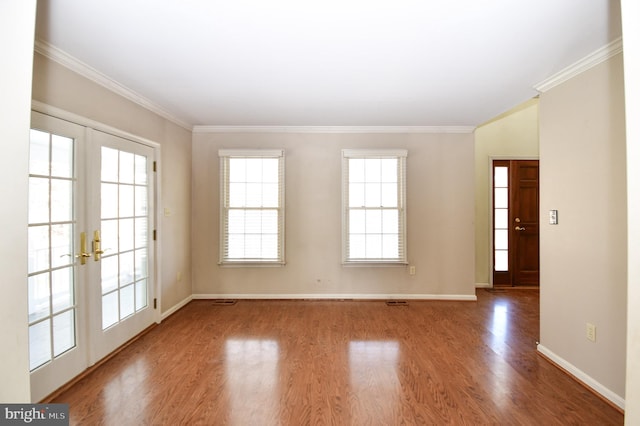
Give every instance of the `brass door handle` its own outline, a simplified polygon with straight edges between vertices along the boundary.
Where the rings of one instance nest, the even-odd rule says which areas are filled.
[[[86,262],[86,258],[91,257],[91,254],[87,252],[86,245],[86,233],[81,231],[80,236],[80,254],[76,255],[75,258],[80,258],[80,264],[85,266]]]
[[[104,252],[101,248],[100,230],[95,230],[94,233],[93,245],[94,261],[97,261],[96,262],[101,260],[101,256]]]
[[[516,226],[515,229],[517,231],[525,231],[526,229],[527,228],[523,227]]]

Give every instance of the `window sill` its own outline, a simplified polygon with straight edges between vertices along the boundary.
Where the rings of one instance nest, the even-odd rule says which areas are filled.
[[[236,268],[259,267],[283,267],[287,264],[285,262],[275,261],[271,262],[271,261],[267,262],[251,261],[225,261],[217,263],[219,266],[225,268]]]
[[[406,261],[343,261],[341,266],[350,267],[406,267],[409,263]]]

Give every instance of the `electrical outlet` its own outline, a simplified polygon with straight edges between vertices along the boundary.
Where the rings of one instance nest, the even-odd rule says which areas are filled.
[[[409,274],[411,275],[415,275],[416,273],[416,267],[412,265],[412,266],[409,267]]]
[[[593,342],[597,341],[596,340],[596,326],[590,323],[586,323],[586,335],[587,339]]]

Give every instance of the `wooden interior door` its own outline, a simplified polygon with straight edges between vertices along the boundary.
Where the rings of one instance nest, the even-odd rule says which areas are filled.
[[[493,229],[492,236],[493,258],[493,285],[528,286],[539,286],[539,160],[493,160]]]
[[[539,285],[539,169],[537,160],[520,160],[511,162],[512,190],[512,200],[511,204],[512,220],[511,234],[512,248],[511,253],[512,285]]]

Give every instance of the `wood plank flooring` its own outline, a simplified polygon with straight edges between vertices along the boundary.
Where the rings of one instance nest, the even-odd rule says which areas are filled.
[[[193,301],[52,401],[70,403],[70,424],[105,425],[435,425],[447,424],[574,425],[623,425],[623,415],[535,353],[539,319],[539,298],[537,290],[511,290],[493,293],[478,289],[478,302],[409,301],[408,306],[388,306],[382,301],[240,301],[232,306],[219,306],[210,301]]]

